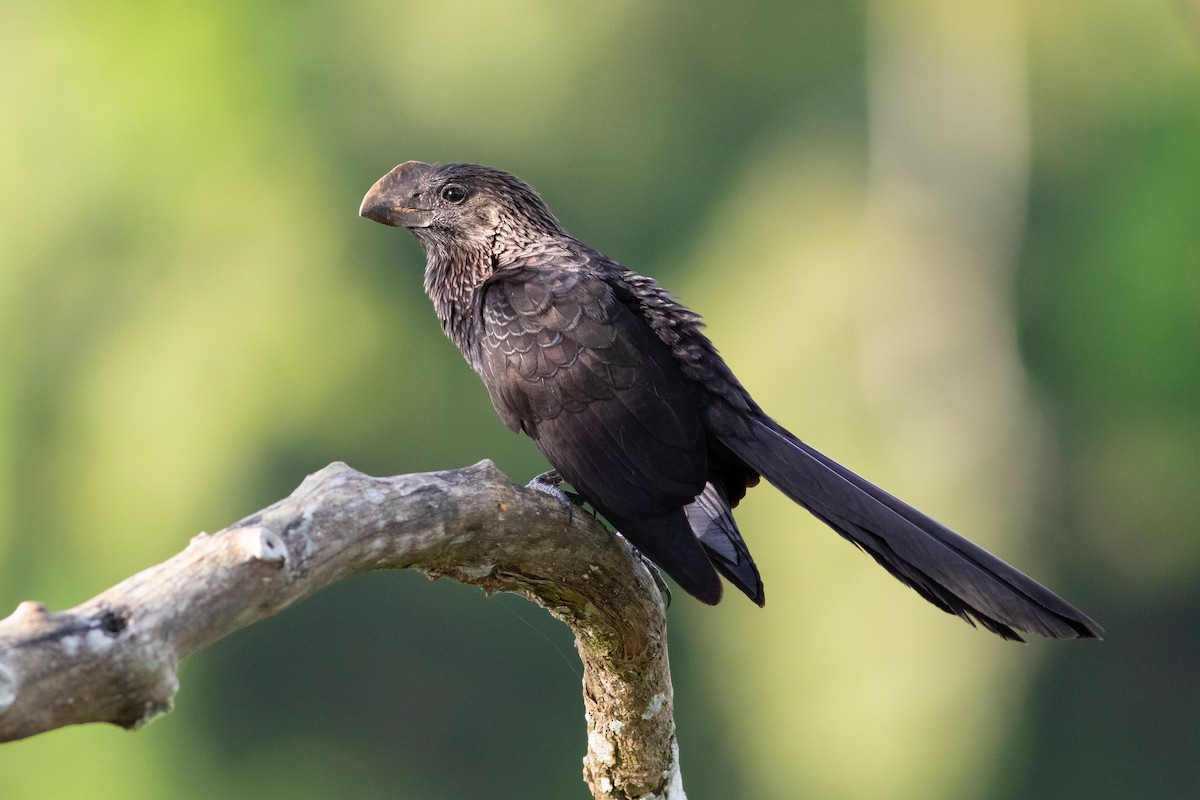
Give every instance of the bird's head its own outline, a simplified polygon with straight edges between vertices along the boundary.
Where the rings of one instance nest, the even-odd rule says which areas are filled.
[[[436,164],[409,161],[397,166],[376,182],[365,196],[360,209],[360,215],[383,224],[410,229],[427,249],[471,249],[519,246],[523,241],[563,232],[562,228],[533,189],[508,173],[485,166],[464,163]]]

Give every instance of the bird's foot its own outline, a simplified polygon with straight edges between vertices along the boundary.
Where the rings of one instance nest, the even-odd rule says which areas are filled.
[[[526,485],[527,488],[544,491],[546,487],[552,487],[556,489],[566,481],[559,471],[553,469],[534,476]]]
[[[525,485],[526,489],[537,491],[555,498],[566,507],[570,508],[571,502],[565,491],[560,488],[565,481],[557,470],[550,470],[536,476]]]
[[[562,488],[564,481],[563,476],[556,468],[544,473],[535,476],[533,480],[526,483],[526,488],[546,494],[562,503],[566,510],[570,511],[576,506],[582,507],[586,500],[574,492],[569,492]]]
[[[582,497],[577,494],[559,488],[565,481],[561,474],[556,470],[551,470],[536,476],[526,484],[525,488],[551,496],[558,500],[571,513],[575,506],[582,506],[584,501]]]

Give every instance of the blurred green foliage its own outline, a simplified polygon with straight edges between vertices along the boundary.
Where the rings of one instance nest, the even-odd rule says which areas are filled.
[[[544,468],[533,447],[499,425],[477,380],[440,333],[420,288],[421,255],[407,236],[357,219],[358,199],[377,177],[403,159],[479,161],[510,169],[538,187],[573,234],[666,284],[705,315],[727,358],[766,408],[804,437],[1049,582],[1108,627],[1106,643],[1005,645],[935,612],[770,489],[755,491],[740,515],[768,586],[765,611],[733,598],[714,610],[680,599],[670,613],[684,779],[693,798],[1193,797],[1200,708],[1200,202],[1200,16],[1189,2],[950,3],[662,3],[158,2],[51,0],[6,7],[0,33],[0,566],[0,607],[32,597],[62,609],[290,491],[304,475],[337,458],[377,475],[460,466],[489,456],[518,481]],[[411,575],[379,574],[348,581],[185,662],[176,712],[135,735],[91,725],[0,747],[0,798],[585,797],[579,669],[567,632],[529,604]]]

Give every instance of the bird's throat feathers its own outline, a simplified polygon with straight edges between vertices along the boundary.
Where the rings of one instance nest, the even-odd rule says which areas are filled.
[[[546,218],[538,220],[525,213],[495,214],[489,218],[479,218],[469,231],[440,229],[436,227],[412,229],[426,253],[424,287],[433,304],[444,331],[455,343],[473,367],[478,368],[478,323],[481,294],[487,281],[495,274],[515,265],[550,265],[570,261],[575,255],[574,242],[549,212],[544,212]]]
[[[474,332],[481,290],[491,271],[491,254],[485,251],[473,252],[460,248],[439,253],[427,246],[427,259],[424,278],[424,287],[433,304],[442,328],[474,367],[478,359]]]

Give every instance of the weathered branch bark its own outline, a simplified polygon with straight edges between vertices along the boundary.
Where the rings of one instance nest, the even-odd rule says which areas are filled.
[[[182,658],[349,575],[376,569],[411,568],[482,587],[486,591],[516,591],[536,601],[573,629],[582,664],[588,738],[583,774],[597,799],[682,798],[662,600],[648,572],[624,544],[586,514],[566,509],[552,497],[516,487],[487,460],[466,469],[374,479],[337,462],[308,477],[291,496],[213,535],[199,534],[179,554],[126,580],[69,611],[54,614],[35,602],[24,602],[0,624],[0,743],[72,724],[103,720],[132,729],[169,710],[177,687],[176,666]]]

